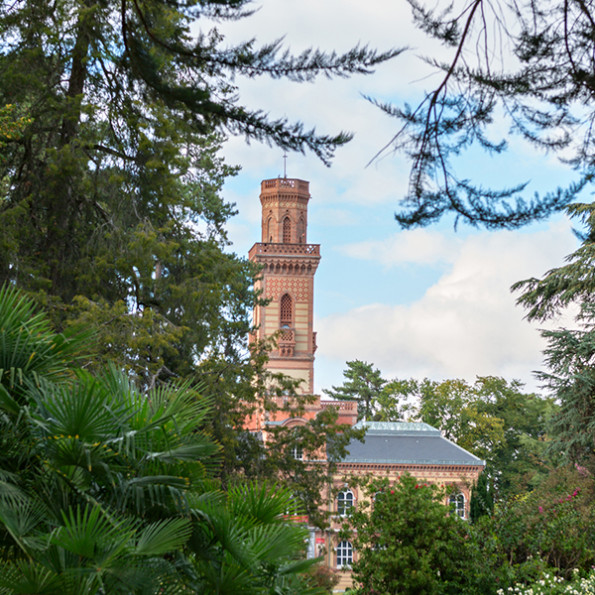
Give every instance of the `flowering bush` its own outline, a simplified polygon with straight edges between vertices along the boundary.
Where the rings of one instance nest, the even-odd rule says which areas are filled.
[[[537,580],[531,584],[523,585],[515,585],[511,586],[506,589],[499,589],[496,595],[586,595],[595,594],[595,571],[593,570],[583,577],[580,576],[578,569],[574,569],[570,580],[566,580],[558,576],[551,572],[546,572]]]
[[[536,576],[541,576],[545,567],[557,569],[557,574],[567,579],[572,578],[572,569],[577,568],[582,572],[588,572],[595,563],[595,533],[584,529],[595,524],[593,480],[582,476],[573,468],[564,468],[551,473],[549,478],[534,491],[498,505],[492,518],[487,521],[483,530],[497,535],[499,547],[516,575],[516,582],[532,583]]]

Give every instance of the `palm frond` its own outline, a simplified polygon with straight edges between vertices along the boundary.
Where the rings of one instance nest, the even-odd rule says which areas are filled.
[[[51,537],[51,543],[81,557],[100,562],[106,565],[129,547],[133,539],[135,532],[134,524],[121,518],[116,520],[113,515],[107,515],[97,506],[90,506],[73,508],[63,513],[63,525],[55,530]]]
[[[192,531],[192,527],[191,523],[188,519],[180,518],[172,518],[151,524],[144,528],[139,534],[134,552],[135,555],[150,556],[159,556],[180,548],[188,541]]]
[[[29,560],[19,560],[12,562],[0,565],[0,594],[4,593],[13,595],[18,594],[55,595],[61,591],[60,586],[60,578],[50,570],[37,562]]]

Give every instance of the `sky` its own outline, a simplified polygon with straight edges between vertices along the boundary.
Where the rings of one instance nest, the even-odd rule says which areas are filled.
[[[543,325],[528,323],[509,288],[513,283],[561,265],[565,256],[578,246],[569,221],[562,215],[520,231],[480,231],[461,226],[455,231],[450,220],[426,228],[402,231],[393,218],[407,186],[408,165],[403,156],[389,151],[373,159],[395,134],[397,124],[364,98],[370,96],[383,101],[414,104],[440,80],[420,58],[431,54],[447,61],[451,55],[414,29],[406,0],[262,0],[253,4],[258,10],[252,17],[221,27],[229,42],[255,37],[261,44],[284,36],[285,44],[295,52],[311,47],[342,52],[361,42],[381,50],[407,46],[406,53],[378,67],[372,75],[297,84],[263,78],[235,81],[242,104],[264,110],[274,118],[286,116],[330,135],[344,129],[356,134],[352,142],[338,150],[329,169],[313,155],[290,154],[287,159],[287,177],[310,181],[308,242],[321,244],[322,260],[315,277],[314,322],[318,345],[315,367],[315,392],[342,383],[346,361],[357,359],[374,364],[386,378],[464,378],[471,382],[478,376],[496,375],[525,382],[528,391],[539,389],[533,371],[542,369],[543,342],[538,328],[563,324],[565,320]],[[222,150],[228,164],[241,164],[241,172],[224,186],[224,198],[237,204],[238,214],[228,226],[233,251],[243,256],[260,237],[260,181],[284,174],[283,150],[232,136]],[[496,158],[468,155],[462,163],[463,174],[488,184],[512,185],[530,179],[532,192],[550,189],[571,179],[568,169],[550,155],[539,155],[515,138],[508,138],[506,128],[496,131],[510,141],[510,152]]]

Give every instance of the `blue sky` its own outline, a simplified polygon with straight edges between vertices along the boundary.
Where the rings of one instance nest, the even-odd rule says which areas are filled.
[[[576,245],[569,223],[562,215],[519,232],[484,232],[460,226],[456,233],[448,220],[425,230],[401,231],[392,217],[407,184],[408,165],[401,155],[388,154],[366,166],[375,153],[391,139],[397,125],[361,96],[368,95],[396,102],[415,102],[438,80],[418,57],[435,51],[445,61],[449,56],[414,30],[405,0],[261,0],[258,12],[248,20],[223,26],[230,41],[255,37],[262,43],[284,36],[287,44],[296,51],[312,46],[343,52],[360,41],[380,49],[409,45],[412,49],[369,75],[302,85],[270,80],[236,81],[242,101],[250,107],[265,109],[273,117],[286,116],[328,134],[347,129],[355,133],[355,139],[339,151],[329,169],[312,156],[288,155],[286,175],[310,181],[309,242],[321,244],[322,260],[315,281],[315,327],[318,337],[315,384],[317,391],[341,383],[346,360],[360,359],[376,364],[387,378],[468,378],[492,374],[523,380],[531,390],[536,387],[531,371],[541,368],[542,341],[536,325],[527,324],[508,289],[512,283],[560,265]],[[260,180],[283,175],[282,150],[255,143],[247,145],[242,138],[230,138],[223,150],[229,164],[241,164],[243,170],[224,187],[225,198],[236,203],[240,214],[229,225],[233,251],[243,255],[260,237]],[[569,171],[551,156],[539,155],[513,137],[510,153],[502,157],[466,156],[462,164],[469,176],[487,183],[510,185],[529,179],[533,189],[542,191],[572,179]],[[506,137],[506,127],[494,131]]]

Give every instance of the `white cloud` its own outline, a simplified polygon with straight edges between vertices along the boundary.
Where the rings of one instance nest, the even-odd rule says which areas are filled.
[[[356,358],[375,363],[387,376],[447,378],[460,377],[472,379],[477,375],[500,375],[533,383],[531,372],[541,366],[541,350],[544,345],[536,326],[523,320],[524,311],[515,305],[516,297],[509,292],[510,284],[533,275],[540,275],[550,268],[561,264],[564,255],[573,250],[575,243],[567,223],[556,223],[546,230],[533,233],[508,232],[484,233],[468,237],[449,253],[455,256],[451,269],[429,288],[421,299],[409,305],[389,304],[372,304],[359,307],[345,314],[330,316],[317,321],[320,358],[342,363]],[[340,382],[340,376],[330,382]]]
[[[415,264],[436,264],[446,262],[452,262],[461,251],[462,241],[457,238],[448,237],[442,233],[425,229],[417,229],[398,232],[386,239],[378,240],[372,240],[345,245],[338,249],[346,255],[352,258],[379,262],[386,266],[392,266],[410,263]]]

